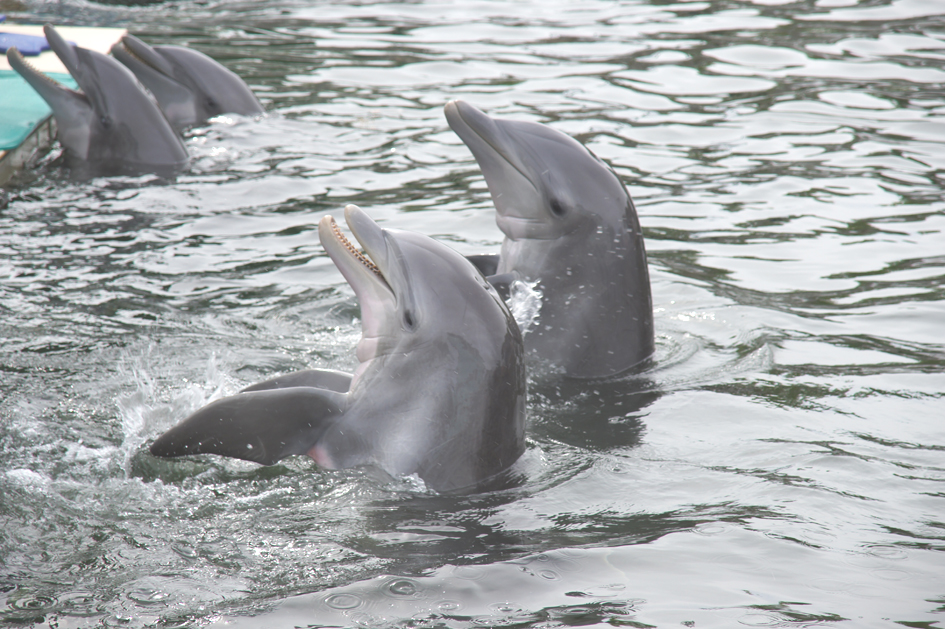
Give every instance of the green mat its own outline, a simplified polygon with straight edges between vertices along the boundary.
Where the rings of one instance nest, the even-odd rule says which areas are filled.
[[[50,114],[51,110],[42,98],[19,74],[12,70],[0,70],[0,150],[9,150],[18,147],[36,127],[43,120]],[[50,78],[68,87],[76,89],[78,85],[70,75],[59,73],[49,73]]]

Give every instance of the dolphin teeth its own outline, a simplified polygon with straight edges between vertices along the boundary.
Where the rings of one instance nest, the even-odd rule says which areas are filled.
[[[63,88],[63,86],[43,72],[39,70],[26,59],[19,50],[18,51],[15,47],[11,48],[11,52],[16,55],[18,61],[24,65],[36,75],[53,85],[57,87]]]
[[[122,42],[117,43],[120,47],[122,52],[126,53],[133,57],[143,64],[151,68],[156,69],[155,66],[136,53],[133,49],[126,45]]]
[[[333,233],[342,244],[356,259],[373,272],[381,279],[385,279],[377,266],[360,251],[345,237],[336,221],[332,217],[331,224],[331,228]]]
[[[116,45],[123,53],[127,54],[135,59],[143,65],[165,76],[169,76],[169,69],[160,67],[151,59],[148,59],[138,53],[135,49],[128,45],[122,40],[119,41]]]

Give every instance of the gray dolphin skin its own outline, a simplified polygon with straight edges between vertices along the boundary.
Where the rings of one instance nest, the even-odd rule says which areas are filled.
[[[447,122],[472,152],[486,180],[497,214],[497,224],[505,236],[497,262],[487,256],[472,257],[483,272],[503,280],[516,279],[539,283],[542,299],[539,321],[525,337],[526,349],[563,369],[567,376],[578,378],[601,378],[618,374],[642,363],[654,353],[652,300],[642,232],[632,198],[613,170],[574,139],[543,124],[493,119],[464,101],[452,101],[445,106]]]
[[[362,337],[357,347],[358,367],[353,375],[333,371],[307,370],[268,380],[205,406],[157,439],[150,447],[150,453],[164,458],[206,452],[270,465],[292,454],[307,454],[323,467],[334,469],[374,465],[395,476],[416,475],[437,492],[488,488],[524,451],[526,382],[522,336],[508,308],[479,270],[458,253],[431,238],[411,232],[382,228],[352,204],[345,208],[346,223],[366,253],[362,254],[345,238],[333,218],[326,215],[319,223],[320,241],[357,296],[361,306]]]
[[[107,55],[71,45],[62,38],[51,25],[46,24],[44,31],[50,46],[79,85],[81,92],[64,87],[31,66],[14,47],[6,51],[9,63],[42,97],[52,109],[58,128],[58,138],[76,167],[88,169],[92,175],[125,174],[152,172],[171,174],[187,165],[188,154],[185,146],[157,104],[128,69]]]
[[[227,113],[254,116],[264,113],[264,109],[252,91],[240,77],[210,57],[198,51],[179,46],[150,46],[132,35],[126,35],[111,48],[111,54],[134,73],[155,97],[174,127],[179,130],[206,123],[208,119]]]

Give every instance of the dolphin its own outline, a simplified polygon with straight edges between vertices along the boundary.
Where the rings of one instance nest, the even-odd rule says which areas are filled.
[[[346,239],[332,216],[324,216],[318,225],[321,243],[354,291],[361,305],[362,337],[355,352],[360,363],[354,374],[316,369],[297,372],[262,382],[201,408],[153,442],[149,452],[162,457],[211,453],[270,465],[293,454],[306,454],[329,470],[372,465],[396,476],[417,474],[429,488],[442,492],[491,487],[524,451],[526,382],[522,336],[506,305],[476,267],[458,253],[431,238],[411,232],[381,228],[355,205],[345,207],[345,221],[366,253],[362,254]]]
[[[613,170],[573,138],[542,124],[494,119],[464,101],[450,101],[445,107],[447,122],[472,152],[486,180],[497,213],[496,222],[505,236],[499,255],[469,257],[497,286],[515,279],[536,283],[543,297],[538,322],[525,337],[526,349],[561,368],[567,376],[578,378],[610,377],[642,364],[655,352],[652,301],[643,236],[632,198]]]
[[[15,48],[8,49],[7,58],[10,64],[40,95],[52,109],[58,127],[58,138],[75,165],[88,168],[94,174],[116,174],[150,172],[170,174],[184,167],[188,160],[188,153],[181,139],[172,127],[158,105],[129,70],[107,55],[72,45],[65,41],[48,23],[43,29],[48,43],[81,88],[81,92],[64,87],[31,66]]]
[[[203,53],[181,46],[151,46],[130,34],[122,37],[111,49],[111,54],[132,71],[156,98],[173,126],[180,131],[193,126],[204,124],[208,119],[226,113],[253,116],[264,113],[264,109],[252,91],[240,77],[219,63]]]

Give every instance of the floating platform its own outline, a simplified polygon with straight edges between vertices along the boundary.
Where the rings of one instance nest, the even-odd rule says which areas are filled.
[[[18,73],[11,69],[4,53],[0,53],[0,186],[4,185],[26,164],[36,156],[48,150],[56,135],[55,121],[47,104]],[[78,27],[56,26],[56,30],[68,41],[85,48],[108,54],[109,50],[128,31],[118,28]],[[63,85],[76,88],[76,84],[56,55],[49,49],[38,55],[27,57],[28,63]],[[23,25],[0,22],[0,34],[29,35],[43,37],[43,27],[39,25]]]

